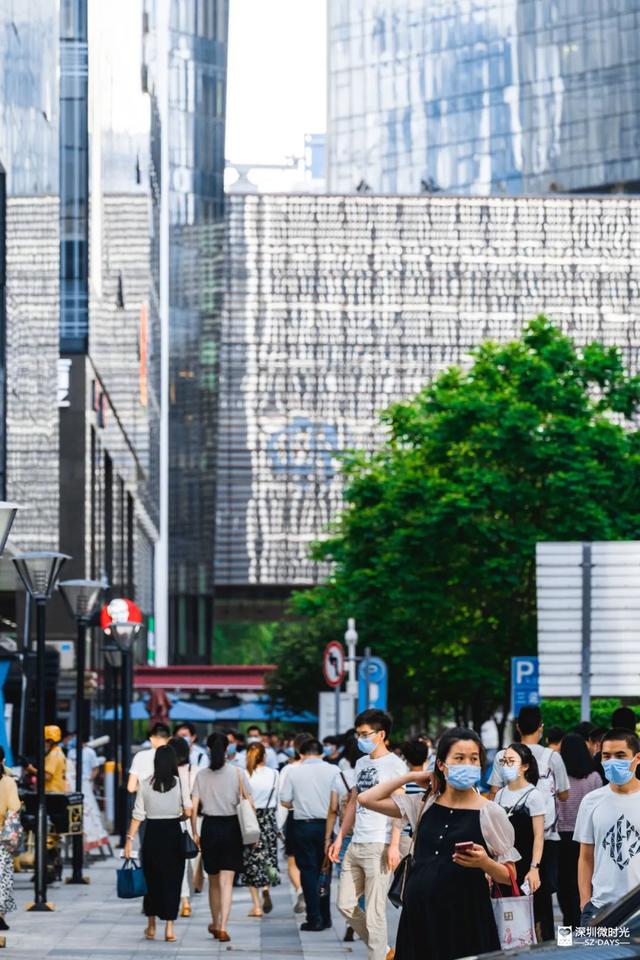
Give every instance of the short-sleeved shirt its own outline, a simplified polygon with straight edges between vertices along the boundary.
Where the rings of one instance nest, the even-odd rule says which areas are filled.
[[[251,792],[256,809],[272,809],[277,806],[278,796],[278,784],[279,776],[278,772],[264,765],[256,768],[248,778]]]
[[[496,795],[495,801],[508,813],[515,808],[526,810],[531,817],[540,815],[544,816],[546,812],[546,799],[532,784],[528,784],[524,787],[516,790],[512,790],[506,787],[501,788]]]
[[[46,754],[44,764],[45,773],[50,774],[50,778],[46,779],[45,784],[45,790],[49,793],[62,793],[66,792],[66,759],[64,753],[60,747],[55,746]]]
[[[202,769],[198,772],[193,789],[193,795],[200,798],[200,812],[207,816],[215,816],[219,817],[232,816],[236,814],[241,795],[240,786],[240,779],[242,778],[247,798],[251,796],[251,791],[249,782],[245,772],[226,762],[220,770]]]
[[[133,756],[129,772],[137,776],[138,783],[150,778],[154,773],[154,762],[156,749],[152,747],[140,750]]]
[[[640,883],[640,791],[628,794],[616,793],[608,785],[592,791],[583,798],[578,811],[573,839],[577,842],[594,845],[594,866],[591,902],[598,909],[617,902]]]
[[[579,779],[569,776],[570,783],[569,798],[565,801],[558,801],[558,818],[557,827],[559,832],[570,832],[574,830],[578,811],[583,798],[589,793],[602,787],[603,783],[599,773],[595,770],[583,778]]]
[[[298,764],[293,764],[288,767],[288,773],[281,787],[281,800],[287,803],[292,803],[294,820],[326,819],[329,806],[331,791],[336,772],[334,766],[326,763],[319,757],[308,757]]]
[[[407,767],[404,761],[394,753],[388,753],[376,759],[369,756],[362,757],[356,762],[355,771],[356,790],[359,794],[378,784],[400,777],[407,773]],[[356,808],[356,814],[353,835],[353,843],[389,843],[393,824],[391,819],[382,814],[367,809],[358,804]]]

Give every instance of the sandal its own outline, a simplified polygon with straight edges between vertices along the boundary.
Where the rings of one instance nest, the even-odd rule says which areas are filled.
[[[263,916],[263,912],[261,911],[252,910],[248,913],[247,917],[252,917],[259,918]]]
[[[144,931],[145,939],[150,940],[154,940],[156,935],[156,931],[155,927],[151,928],[152,927],[147,926]]]
[[[217,938],[218,940],[220,931],[215,928],[212,922],[208,926],[208,931],[213,935],[216,940]]]
[[[231,938],[229,934],[225,931],[218,931],[218,935],[217,939],[221,942],[230,942]]]

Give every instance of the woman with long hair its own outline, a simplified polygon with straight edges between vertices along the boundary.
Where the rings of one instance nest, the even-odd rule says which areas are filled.
[[[557,829],[560,836],[558,864],[558,900],[563,916],[563,924],[574,926],[580,925],[580,900],[577,881],[577,872],[580,844],[572,839],[578,811],[582,799],[590,792],[603,786],[602,778],[595,768],[595,762],[583,737],[575,732],[564,736],[561,742],[560,753],[566,767],[570,786],[568,799],[559,801]]]
[[[207,929],[219,942],[229,942],[231,938],[227,930],[232,900],[233,883],[236,874],[242,870],[243,860],[243,843],[237,812],[242,796],[250,797],[250,785],[245,773],[227,761],[228,739],[223,733],[212,733],[206,742],[210,752],[210,767],[198,771],[193,790],[192,829],[195,842],[200,847],[205,871],[209,877],[209,896],[212,921]],[[202,814],[202,835],[198,836],[197,819],[199,809]]]
[[[242,882],[250,888],[253,904],[249,917],[258,917],[271,912],[273,906],[270,894],[270,887],[280,884],[280,877],[278,869],[276,812],[278,801],[278,772],[266,766],[266,749],[262,743],[251,743],[247,750],[246,769],[261,834],[259,843],[244,848]],[[260,889],[262,893],[262,904],[260,900]]]
[[[191,746],[183,736],[175,736],[168,741],[176,755],[177,766],[183,795],[190,798],[195,782],[196,777],[200,767],[190,762]],[[193,880],[198,864],[199,858],[186,860],[181,889],[180,917],[190,917],[192,912],[190,899],[193,886]],[[186,827],[188,832],[192,834],[191,821],[187,820]]]
[[[358,802],[366,808],[390,817],[403,818],[410,824],[416,836],[413,867],[406,883],[396,945],[395,960],[446,960],[500,950],[500,945],[486,875],[497,884],[510,884],[519,855],[514,846],[514,831],[503,808],[479,795],[477,788],[485,763],[484,747],[475,731],[453,727],[439,739],[433,778],[434,791],[425,797],[400,793],[407,782],[428,783],[429,774],[413,771],[370,788],[358,795]]]
[[[534,915],[537,924],[541,922],[540,910],[544,914],[544,905],[540,908],[540,902],[536,895],[541,886],[541,872],[546,868],[543,860],[546,801],[541,792],[536,788],[539,778],[538,763],[527,744],[513,743],[503,751],[500,762],[502,777],[506,785],[499,790],[494,799],[507,813],[515,833],[515,846],[521,857],[516,866],[517,880],[520,886],[526,883],[534,897]]]
[[[0,930],[9,930],[5,918],[6,914],[17,909],[13,894],[14,878],[13,856],[4,845],[0,843]],[[4,765],[5,755],[4,749],[0,745],[0,831],[4,825],[5,819],[8,813],[14,813],[20,811],[21,805],[15,780],[6,770]]]
[[[131,858],[133,841],[143,820],[146,824],[141,850],[141,861],[147,887],[143,908],[147,918],[146,939],[156,939],[156,918],[166,921],[165,940],[175,942],[174,922],[178,914],[185,861],[183,847],[181,819],[191,814],[190,800],[182,791],[175,753],[171,745],[157,747],[154,758],[154,771],[152,776],[139,782],[131,821],[124,850],[124,858]]]

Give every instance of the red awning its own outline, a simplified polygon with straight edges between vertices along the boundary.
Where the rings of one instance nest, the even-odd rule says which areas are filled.
[[[134,673],[134,686],[136,690],[151,690],[159,688],[170,690],[226,691],[235,692],[248,691],[253,692],[265,690],[267,675],[276,669],[275,665],[181,665],[165,667],[136,666]]]

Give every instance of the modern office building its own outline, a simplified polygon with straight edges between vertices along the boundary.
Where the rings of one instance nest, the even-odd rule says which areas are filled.
[[[146,0],[144,18],[144,80],[151,99],[151,185],[153,213],[151,318],[157,318],[166,365],[161,371],[162,411],[160,437],[160,524],[162,536],[156,570],[156,597],[159,604],[157,622],[157,663],[209,662],[213,624],[213,544],[215,517],[216,428],[221,297],[222,293],[223,195],[228,0],[203,0],[199,2]]]
[[[328,185],[331,192],[371,191],[382,193],[545,194],[549,192],[638,191],[640,184],[640,118],[636,107],[640,93],[640,0],[411,0],[328,0]]]
[[[292,587],[316,583],[329,572],[310,559],[309,545],[324,534],[341,507],[343,486],[339,456],[349,449],[372,450],[385,434],[378,414],[393,402],[416,394],[435,374],[452,364],[468,363],[470,350],[488,337],[505,341],[518,335],[525,323],[543,311],[581,344],[595,338],[622,348],[630,369],[640,370],[640,266],[636,253],[640,239],[640,212],[636,200],[624,198],[390,198],[359,196],[229,195],[228,200],[227,291],[221,351],[216,549],[217,621],[275,619]]]

